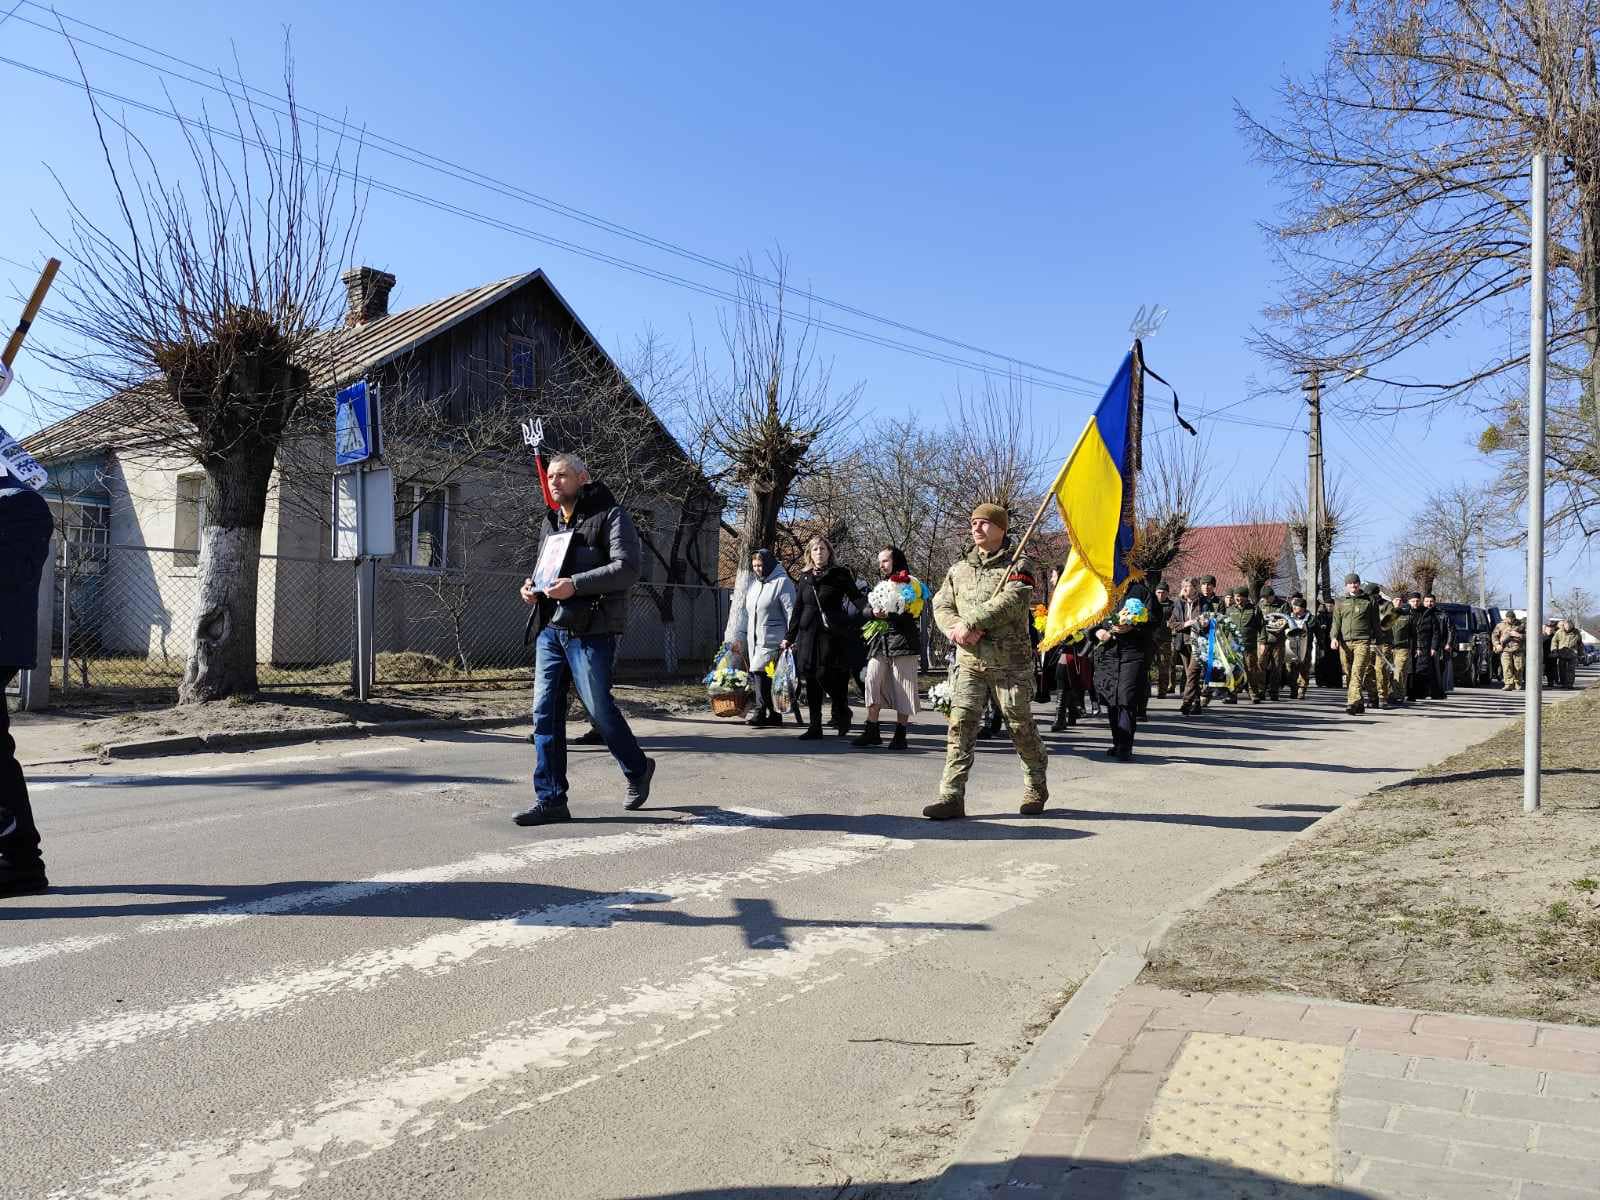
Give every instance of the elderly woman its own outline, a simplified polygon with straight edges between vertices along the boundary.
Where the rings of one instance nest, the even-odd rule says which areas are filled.
[[[1148,673],[1152,639],[1157,631],[1152,629],[1153,595],[1143,582],[1134,582],[1118,612],[1093,631],[1094,688],[1105,705],[1113,741],[1106,753],[1121,762],[1131,761],[1141,702],[1148,699],[1149,685]]]
[[[787,631],[797,606],[796,585],[770,550],[760,548],[751,557],[751,577],[745,596],[744,615],[741,628],[742,637],[735,642],[735,649],[746,654],[751,676],[756,683],[758,704],[746,723],[753,727],[781,726],[782,719],[773,707],[772,682],[766,668],[775,663],[786,644]]]
[[[822,536],[813,537],[807,547],[808,569],[797,577],[797,599],[783,646],[794,650],[796,673],[804,678],[810,721],[800,740],[815,740],[823,737],[821,713],[824,694],[831,700],[831,723],[841,736],[849,732],[853,724],[848,691],[850,679],[865,663],[865,646],[860,633],[865,597],[852,572],[835,562],[832,544]]]

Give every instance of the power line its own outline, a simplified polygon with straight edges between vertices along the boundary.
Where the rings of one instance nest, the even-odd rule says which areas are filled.
[[[551,198],[324,113],[296,102],[295,110],[334,124],[333,129],[314,120],[307,123],[320,131],[343,136],[358,134],[364,144],[370,139],[374,149],[404,161],[650,247],[773,289],[779,281]],[[953,338],[803,289],[785,288],[805,300],[958,349],[1101,389],[1105,384],[1081,376]],[[207,79],[196,78],[93,41],[66,34],[64,29],[20,16],[22,22],[49,33],[74,40],[166,76],[199,86],[285,117],[289,112],[249,98],[252,93],[286,106],[290,100],[235,79],[243,96]],[[120,42],[208,75],[209,68],[30,0],[19,0],[19,4],[47,11]]]
[[[336,177],[524,238],[733,304],[750,302],[766,312],[774,311],[770,304],[648,266],[431,197],[337,165],[306,158],[307,165]],[[867,343],[989,375],[997,373],[990,365],[807,315],[803,321],[808,325]],[[89,93],[192,127],[283,158],[288,152],[257,139],[90,84]],[[1031,385],[1068,394],[1097,397],[1101,394],[1099,385],[1064,383],[1009,371],[1006,377]],[[0,62],[67,86],[82,88],[84,83],[31,64],[0,55]]]

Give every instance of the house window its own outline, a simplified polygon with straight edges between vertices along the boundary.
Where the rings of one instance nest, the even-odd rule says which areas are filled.
[[[62,535],[62,543],[57,562],[67,564],[66,556],[70,554],[70,567],[74,572],[97,571],[108,555],[110,505],[94,501],[73,500],[61,503],[56,511]]]
[[[172,545],[175,551],[173,563],[174,568],[192,570],[197,567],[201,541],[201,531],[205,522],[205,478],[202,474],[179,475],[177,481],[174,534]]]
[[[539,391],[543,382],[543,362],[537,346],[532,339],[512,336],[509,340],[510,387],[519,390],[533,392]]]
[[[448,489],[413,485],[410,490],[410,515],[399,517],[396,527],[396,551],[393,562],[397,565],[432,570],[444,570],[447,564],[447,546],[449,527]],[[397,504],[404,507],[403,498],[397,496]]]

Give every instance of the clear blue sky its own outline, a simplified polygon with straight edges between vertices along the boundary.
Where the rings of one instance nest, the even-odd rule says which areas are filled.
[[[252,84],[279,91],[283,30],[291,30],[301,103],[723,261],[782,244],[802,285],[876,313],[1098,381],[1109,377],[1124,350],[1132,312],[1152,299],[1172,309],[1166,327],[1147,346],[1150,364],[1178,386],[1190,410],[1242,401],[1258,368],[1243,342],[1274,281],[1258,222],[1273,210],[1272,182],[1246,156],[1233,124],[1232,101],[1270,110],[1280,74],[1313,68],[1328,41],[1327,5],[1278,3],[1008,6],[990,11],[965,5],[515,5],[492,0],[453,9],[411,1],[230,6],[66,0],[63,12],[204,65],[240,60]],[[717,301],[376,192],[370,197],[359,257],[397,274],[399,306],[542,265],[592,329],[614,349],[648,326],[680,344],[715,331]],[[105,211],[105,178],[82,94],[0,63],[10,122],[0,203],[0,258],[35,264],[51,249],[37,225],[65,226],[53,168],[93,212]],[[1335,565],[1377,569],[1429,486],[1487,474],[1470,443],[1479,426],[1474,420],[1327,428],[1330,470],[1364,495],[1364,526]],[[362,169],[376,178],[718,287],[718,273],[367,150]],[[873,412],[938,411],[972,372],[824,333],[837,381],[862,380]],[[1275,496],[1304,477],[1304,433],[1217,423],[1212,444],[1232,468],[1231,492]],[[22,23],[49,18],[27,5],[0,28],[0,54],[66,74],[76,73],[61,38]],[[161,81],[145,69],[84,47],[84,60],[96,85],[162,104]],[[1035,388],[1039,424],[1075,435],[1093,400]],[[1560,591],[1580,582],[1600,593],[1600,570],[1570,553],[1549,565]],[[16,387],[0,404],[0,421],[20,435],[46,419]],[[1257,398],[1229,413],[1304,427],[1298,403]],[[1492,559],[1491,582],[1520,596],[1523,568],[1514,553]],[[135,112],[130,122],[157,147],[173,148],[167,123]],[[0,260],[0,288],[8,298],[31,285],[32,273]],[[196,111],[201,93],[168,80],[178,106]],[[37,386],[51,381],[24,357],[20,372]]]

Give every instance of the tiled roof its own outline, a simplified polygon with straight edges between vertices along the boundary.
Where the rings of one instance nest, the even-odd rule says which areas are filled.
[[[1289,527],[1285,522],[1204,526],[1193,528],[1186,540],[1183,552],[1164,573],[1173,586],[1184,578],[1210,574],[1216,577],[1219,589],[1238,585],[1244,581],[1232,563],[1234,547],[1246,539],[1279,548],[1280,557],[1289,533]]]
[[[127,444],[129,426],[143,424],[153,398],[130,390],[92,405],[22,439],[23,447],[43,464],[103,452],[113,446]]]

